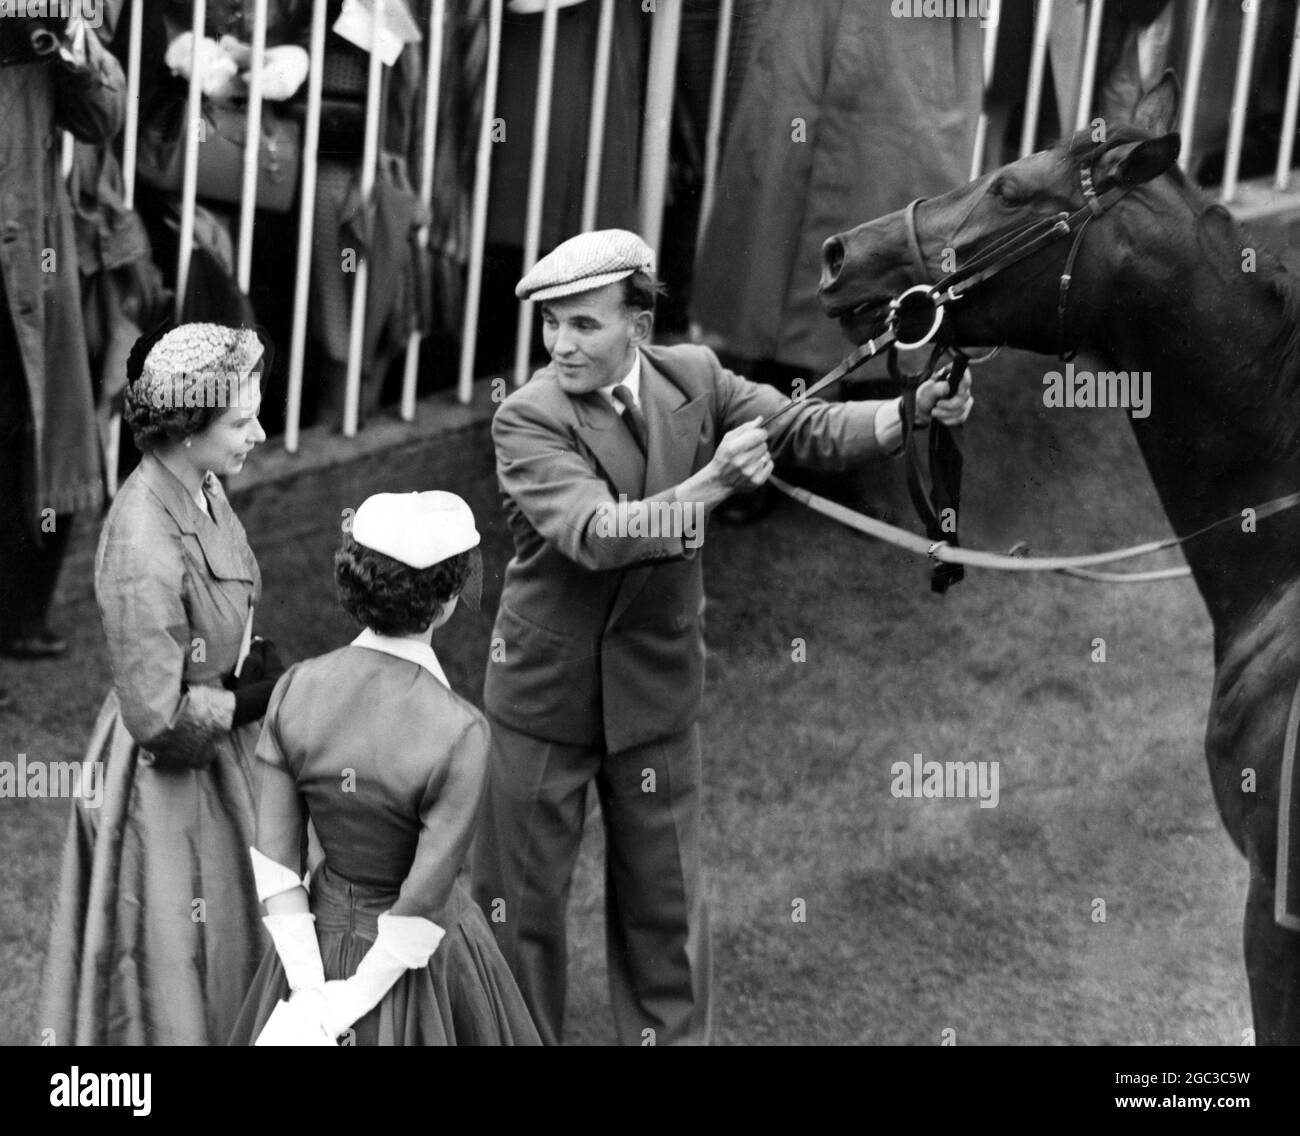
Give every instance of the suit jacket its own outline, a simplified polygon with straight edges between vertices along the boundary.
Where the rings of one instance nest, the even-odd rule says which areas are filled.
[[[573,397],[563,391],[549,366],[504,402],[492,421],[498,476],[516,552],[507,568],[485,685],[485,705],[490,715],[526,734],[561,743],[602,745],[611,753],[682,731],[698,720],[704,675],[704,594],[698,542],[682,535],[610,536],[600,517],[625,494],[627,531],[656,531],[655,504],[670,501],[672,488],[708,464],[728,430],[783,406],[786,397],[770,386],[750,382],[725,369],[708,348],[685,345],[642,349],[641,403],[650,435],[645,459],[607,399],[598,392]],[[841,470],[880,454],[873,425],[878,402],[832,404],[810,400],[769,427],[773,458],[825,470]]]

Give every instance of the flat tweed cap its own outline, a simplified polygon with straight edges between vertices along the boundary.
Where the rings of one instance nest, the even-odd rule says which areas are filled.
[[[627,230],[610,229],[584,233],[566,240],[544,257],[518,282],[515,291],[520,300],[542,301],[593,290],[626,278],[638,270],[653,274],[655,269],[654,254],[641,237]]]

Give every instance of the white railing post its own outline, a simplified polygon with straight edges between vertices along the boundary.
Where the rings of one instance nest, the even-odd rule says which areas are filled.
[[[318,150],[323,81],[327,0],[314,0],[311,29],[308,98],[302,155],[302,179],[286,416],[285,450],[290,453],[298,452],[300,428],[307,317],[315,215],[314,210],[318,168]],[[321,266],[322,271],[337,270],[338,266]]]
[[[378,156],[383,64],[379,53],[379,40],[386,0],[373,0],[372,20],[367,91],[365,131],[359,190],[363,218],[369,217],[372,211]],[[369,254],[357,249],[350,327],[342,434],[345,438],[355,436],[358,426],[368,287]],[[370,382],[382,382],[382,376],[370,375]],[[373,230],[367,235],[373,240]]]
[[[203,58],[198,49],[204,33],[206,14],[206,0],[194,0],[192,31],[193,45],[184,132],[184,158],[175,304],[176,316],[179,321],[182,315],[192,256],[197,186],[199,132],[202,127],[202,86]]]
[[[522,271],[526,275],[538,259],[545,193],[545,180],[550,126],[558,13],[557,0],[545,0],[539,55],[539,70],[536,96]],[[522,386],[527,379],[534,303],[525,299],[519,304],[513,380],[515,386]]]
[[[658,258],[667,185],[668,161],[677,56],[682,10],[681,0],[658,0],[651,36],[641,168],[641,235]]]
[[[128,29],[128,58],[126,74],[126,100],[124,128],[122,166],[124,206],[128,209],[134,209],[135,203],[136,158],[138,149],[139,95],[143,22],[143,3],[131,3]],[[107,498],[112,499],[117,493],[122,418],[120,411],[111,414],[103,440],[106,488]]]
[[[261,156],[260,149],[266,39],[267,29],[267,0],[254,0],[254,15],[253,32],[250,54],[250,76],[245,128],[246,132],[243,161],[237,260],[237,281],[241,290],[248,296],[251,288],[251,264],[258,175]]]
[[[1100,35],[1104,14],[1105,0],[1090,0],[1086,30],[1085,47],[1075,119],[1075,130],[1081,130],[1089,124],[1094,91]]]
[[[1020,147],[1020,157],[1025,157],[1034,151],[1042,97],[1043,82],[1050,32],[1053,0],[1038,0],[1025,106]]]
[[[971,181],[982,175],[989,123],[988,94],[992,84],[996,59],[998,29],[1000,22],[1000,0],[992,0],[987,21],[982,21],[984,34],[983,51],[983,82],[981,94],[981,108],[977,119],[970,173]]]
[[[472,401],[477,325],[481,294],[487,214],[502,22],[502,0],[489,0],[489,43],[484,86],[484,96],[478,144],[472,213],[469,260],[462,334],[462,345],[458,386],[458,400],[466,405]]]
[[[607,107],[608,88],[614,16],[614,0],[600,0],[602,4],[598,28],[593,75],[591,113],[589,122],[587,156],[585,172],[581,227],[584,232],[593,230],[596,226]]]
[[[713,65],[708,122],[706,132],[702,195],[697,233],[702,234],[705,230],[714,205],[721,146],[722,123],[725,106],[726,81],[734,6],[734,0],[721,0]]]
[[[139,120],[139,96],[143,23],[143,2],[133,2],[130,6],[130,15],[128,39],[128,61],[126,79],[126,112],[124,126],[122,168],[124,187],[124,203],[127,209],[134,209]]]
[[[426,216],[431,212],[435,166],[445,18],[445,0],[432,0],[430,19],[421,159],[420,198]],[[410,333],[407,344],[401,401],[400,414],[403,421],[413,421],[415,414],[420,344],[422,337],[418,329]],[[421,249],[428,250],[431,226],[426,222],[419,230],[417,237]]]
[[[1230,117],[1228,142],[1223,176],[1222,197],[1223,202],[1232,202],[1236,196],[1246,117],[1249,103],[1249,90],[1259,18],[1259,4],[1255,2],[1243,6],[1243,21]]]
[[[1289,187],[1297,116],[1297,104],[1300,99],[1300,7],[1298,7],[1293,35],[1283,119],[1274,185],[1280,191]]]
[[[1189,168],[1195,141],[1195,129],[1201,76],[1205,51],[1209,0],[1195,0],[1195,4],[1186,70],[1186,84],[1183,95],[1179,127],[1182,143],[1178,164],[1185,171]]]

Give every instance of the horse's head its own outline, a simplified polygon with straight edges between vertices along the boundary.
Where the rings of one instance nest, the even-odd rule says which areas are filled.
[[[1051,228],[1051,218],[1087,210],[1087,194],[1095,193],[1093,214],[1071,270],[1069,317],[1073,346],[1088,337],[1076,317],[1081,306],[1100,312],[1124,292],[1118,288],[1129,228],[1119,221],[1128,193],[1153,192],[1149,184],[1174,165],[1179,149],[1179,135],[1169,132],[1178,110],[1179,88],[1171,71],[1140,102],[1131,125],[1085,129],[1051,148],[1007,165],[963,187],[833,236],[824,243],[820,296],[826,315],[839,319],[847,337],[859,343],[882,331],[890,301],[912,285],[935,283],[955,271],[999,261],[998,247],[1013,249]],[[1078,230],[1044,240],[1036,250],[970,285],[970,292],[949,303],[941,336],[946,342],[972,345],[1007,344],[1045,353],[1057,351],[1059,280]]]

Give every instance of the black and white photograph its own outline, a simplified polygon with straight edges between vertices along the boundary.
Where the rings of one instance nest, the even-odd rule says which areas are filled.
[[[1300,1042],[1300,2],[1280,0],[13,0],[0,3],[0,1045],[41,1049],[23,1092],[41,1107],[146,1116],[170,1065],[140,1047],[698,1046],[895,1048],[880,1077],[921,1048],[1070,1052],[1089,1116],[1250,1110],[1265,1049]]]

